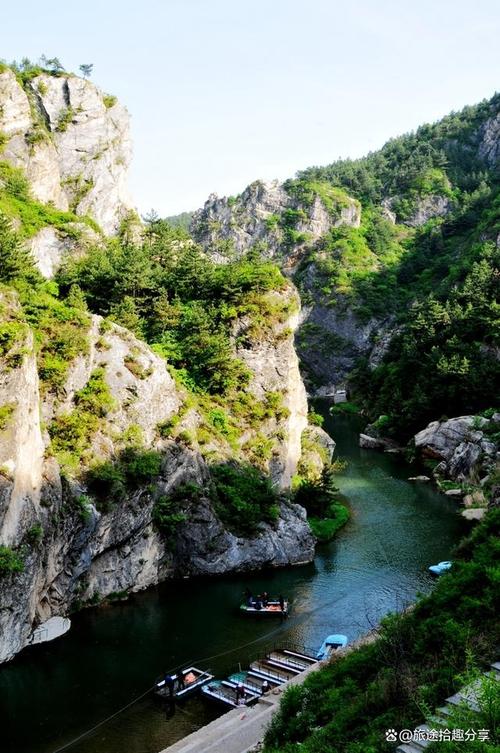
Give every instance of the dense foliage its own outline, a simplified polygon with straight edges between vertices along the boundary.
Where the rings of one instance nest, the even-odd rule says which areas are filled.
[[[488,664],[496,659],[496,643],[499,628],[500,526],[500,510],[496,508],[461,546],[452,572],[441,579],[431,595],[420,600],[415,608],[406,614],[389,616],[382,623],[378,640],[362,647],[309,676],[303,685],[292,687],[285,693],[279,713],[274,717],[266,737],[266,753],[372,753],[395,750],[393,745],[384,741],[387,728],[412,729],[423,720],[424,715],[443,703],[445,698],[460,687],[463,681],[461,674],[471,662]],[[481,748],[486,753],[498,749],[500,731],[497,717],[496,728],[491,729],[492,743]],[[476,721],[480,727],[482,719],[478,713]]]
[[[235,532],[244,535],[254,534],[260,521],[271,522],[276,521],[279,515],[279,510],[277,494],[268,478],[251,465],[243,465],[229,464],[213,466],[211,470],[212,480],[212,487],[211,494],[215,509],[222,522]]]
[[[497,239],[500,229],[499,164],[489,161],[479,147],[485,121],[499,114],[500,94],[490,100],[454,113],[436,124],[423,126],[414,133],[391,140],[381,150],[359,160],[340,161],[323,168],[312,168],[299,174],[289,190],[307,198],[309,194],[328,195],[324,186],[346,191],[362,203],[360,227],[335,227],[308,251],[295,276],[304,300],[336,308],[340,314],[349,307],[363,324],[374,317],[398,333],[381,366],[374,370],[361,362],[350,383],[367,413],[375,419],[379,414],[389,415],[389,431],[405,438],[429,419],[479,411],[495,403],[500,387],[500,322],[498,298],[500,278]],[[298,337],[300,349],[313,348],[316,352],[337,351],[341,357],[346,344],[317,325],[305,325],[315,329]],[[423,222],[415,220],[420,207],[441,201],[442,213]]]
[[[71,259],[58,277],[63,291],[69,291],[74,284],[80,287],[91,310],[111,318],[145,339],[176,368],[179,376],[192,389],[220,395],[242,387],[248,382],[249,375],[240,360],[235,357],[231,339],[232,328],[237,318],[247,315],[253,319],[247,328],[247,335],[252,338],[252,328],[264,336],[272,320],[286,315],[287,305],[266,295],[284,287],[285,281],[276,267],[252,254],[224,265],[216,265],[193,243],[181,228],[172,228],[167,222],[155,219],[150,223],[146,241],[138,246],[124,234],[121,240],[93,250],[83,259]]]
[[[340,500],[340,492],[336,485],[336,474],[339,469],[339,463],[331,464],[326,462],[319,478],[309,479],[305,478],[300,480],[294,493],[294,501],[304,507],[308,514],[308,523],[319,542],[326,542],[332,539],[336,532],[349,520],[349,510]]]

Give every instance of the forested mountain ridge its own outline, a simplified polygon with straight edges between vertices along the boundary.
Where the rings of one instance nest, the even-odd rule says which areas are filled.
[[[276,258],[298,287],[304,309],[296,340],[303,373],[311,393],[328,394],[345,383],[371,416],[387,415],[386,430],[406,438],[426,421],[439,416],[473,412],[491,406],[497,398],[500,377],[498,303],[500,221],[499,216],[500,94],[487,101],[453,114],[435,124],[422,126],[415,133],[391,140],[382,149],[362,159],[339,161],[329,166],[305,170],[283,185],[254,183],[239,196],[220,199],[212,196],[193,219],[192,228],[196,238],[227,257],[257,243],[261,252]]]

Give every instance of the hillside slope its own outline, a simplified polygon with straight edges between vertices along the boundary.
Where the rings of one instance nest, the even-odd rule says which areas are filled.
[[[312,394],[330,394],[347,383],[370,416],[390,415],[388,428],[407,437],[438,414],[456,415],[487,408],[496,400],[499,385],[498,296],[500,96],[494,98],[389,142],[383,149],[360,160],[338,162],[323,168],[310,168],[282,185],[254,183],[238,196],[220,200],[212,195],[192,220],[192,231],[198,240],[226,258],[256,245],[265,256],[276,258],[298,287],[304,311],[296,342],[306,383]]]

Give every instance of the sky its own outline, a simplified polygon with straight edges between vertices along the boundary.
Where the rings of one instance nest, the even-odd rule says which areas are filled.
[[[500,3],[496,0],[250,0],[96,0],[56,3],[24,0],[2,8],[0,59],[59,57],[66,69],[76,71],[81,63],[94,63],[92,80],[105,91],[117,95],[130,111],[134,154],[130,175],[130,191],[142,215],[153,208],[163,217],[196,208],[214,191],[220,196],[240,193],[252,180],[284,179],[309,166],[327,164],[339,158],[358,157],[378,148],[390,138],[493,95],[500,87]]]

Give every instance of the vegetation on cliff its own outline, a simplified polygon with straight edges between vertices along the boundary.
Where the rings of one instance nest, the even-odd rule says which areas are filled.
[[[388,432],[406,438],[427,421],[440,416],[479,412],[495,402],[500,382],[500,321],[498,299],[500,288],[500,259],[497,240],[500,230],[499,167],[494,145],[494,129],[485,146],[485,129],[499,113],[500,94],[490,100],[450,115],[436,124],[423,126],[414,133],[391,140],[381,150],[358,160],[346,160],[301,172],[295,182],[303,194],[324,182],[355,197],[362,203],[361,227],[334,227],[304,256],[295,278],[305,302],[316,300],[341,312],[351,308],[362,324],[375,318],[390,323],[390,328],[396,333],[382,363],[374,368],[367,360],[361,360],[350,378],[351,387],[369,416],[388,415]],[[305,334],[299,345],[304,352],[317,340],[315,347],[321,349],[320,337],[329,338],[329,332]],[[343,353],[344,342],[332,335],[323,347]],[[311,264],[316,272],[311,283]]]

